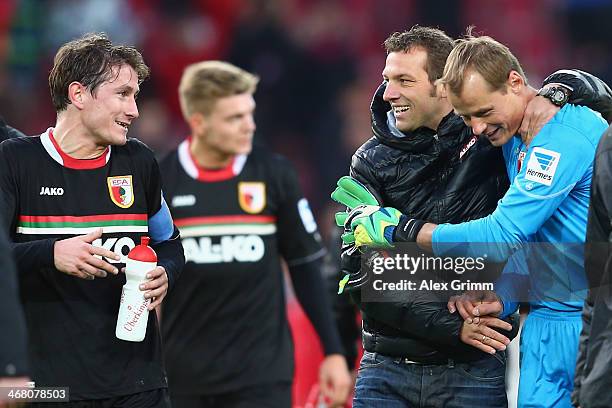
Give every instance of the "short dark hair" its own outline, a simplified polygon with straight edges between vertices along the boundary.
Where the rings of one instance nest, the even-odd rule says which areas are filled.
[[[49,76],[49,83],[52,101],[53,105],[57,112],[64,111],[71,102],[67,93],[69,84],[75,81],[80,82],[94,95],[97,87],[111,78],[114,69],[124,64],[130,65],[137,72],[139,84],[149,76],[150,70],[139,51],[135,47],[120,45],[114,45],[104,33],[90,33],[64,44],[55,55],[54,64]]]
[[[425,69],[428,75],[429,80],[432,84],[437,80],[442,77],[446,60],[448,56],[453,48],[453,39],[441,30],[436,28],[428,27],[422,27],[418,25],[414,25],[410,30],[402,32],[395,32],[388,37],[384,42],[384,46],[387,54],[394,52],[406,52],[416,47],[422,47],[427,53],[427,61]]]

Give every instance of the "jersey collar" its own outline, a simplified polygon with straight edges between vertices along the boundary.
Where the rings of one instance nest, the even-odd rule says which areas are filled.
[[[109,161],[111,152],[111,148],[109,145],[106,149],[99,157],[91,159],[77,159],[70,156],[63,151],[61,149],[53,136],[53,128],[49,128],[46,132],[41,135],[41,141],[43,146],[49,155],[57,162],[64,167],[72,169],[96,169],[105,166]]]
[[[227,180],[239,175],[243,168],[247,158],[245,154],[235,156],[231,163],[224,168],[211,170],[199,166],[191,153],[190,148],[191,136],[182,142],[181,143],[178,148],[178,154],[180,163],[187,174],[191,177],[198,180],[206,182],[215,182]]]

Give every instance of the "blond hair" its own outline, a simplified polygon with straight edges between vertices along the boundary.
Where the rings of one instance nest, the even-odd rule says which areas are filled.
[[[179,96],[181,108],[184,116],[187,120],[194,113],[209,114],[215,102],[221,98],[246,93],[254,93],[259,79],[258,77],[229,63],[221,61],[206,61],[188,65],[183,73],[179,87]]]
[[[493,91],[503,90],[511,71],[516,71],[527,84],[527,79],[518,60],[506,46],[488,36],[475,36],[471,35],[472,27],[469,27],[465,38],[456,40],[455,46],[449,55],[440,82],[446,85],[451,92],[460,96],[463,86],[465,72],[470,69],[480,74],[490,86]]]

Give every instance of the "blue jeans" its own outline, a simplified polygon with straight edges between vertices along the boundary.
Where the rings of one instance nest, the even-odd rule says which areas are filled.
[[[471,363],[454,363],[451,359],[446,365],[425,365],[410,363],[400,358],[389,357],[375,353],[365,352],[361,361],[355,388],[353,407],[398,408],[418,408],[422,407],[433,408],[467,408],[488,408],[507,407],[507,399],[505,389],[505,353],[500,352]]]

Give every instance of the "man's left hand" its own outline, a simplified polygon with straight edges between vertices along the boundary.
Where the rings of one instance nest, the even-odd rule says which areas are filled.
[[[497,351],[505,350],[510,341],[507,337],[498,332],[494,328],[502,329],[508,331],[512,330],[512,325],[500,319],[493,317],[484,317],[479,319],[478,323],[464,321],[460,334],[461,341],[478,349],[489,354],[493,354]]]
[[[338,407],[342,406],[347,402],[350,392],[352,382],[346,361],[343,355],[339,354],[331,354],[326,357],[320,365],[319,376],[320,389],[323,396],[326,400],[329,407]]]
[[[164,267],[158,266],[154,269],[146,274],[146,278],[149,280],[140,284],[139,288],[141,291],[145,291],[144,296],[147,299],[151,299],[151,302],[148,307],[148,311],[154,310],[157,306],[161,304],[167,293],[168,287],[168,277]],[[122,268],[122,272],[125,272],[125,268]]]

